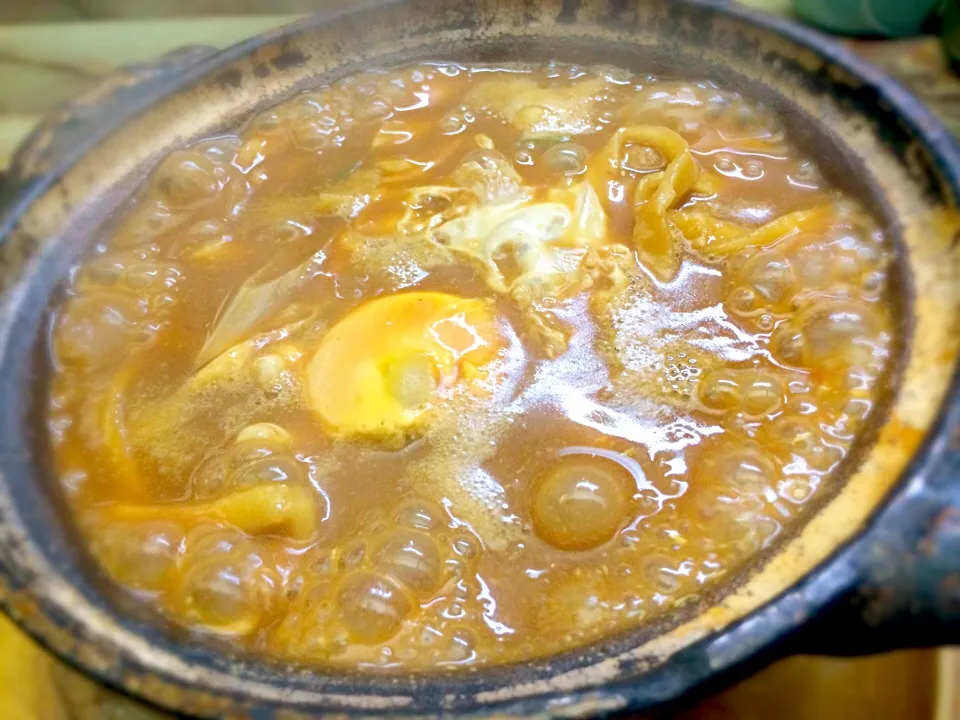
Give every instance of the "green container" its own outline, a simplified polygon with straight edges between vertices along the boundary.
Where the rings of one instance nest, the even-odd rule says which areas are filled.
[[[937,5],[937,0],[794,0],[795,13],[806,22],[831,32],[849,35],[877,35],[887,37],[900,37],[918,34],[923,23]]]
[[[939,23],[940,23],[940,36],[943,48],[953,67],[955,72],[960,72],[960,0],[947,0],[941,4]]]

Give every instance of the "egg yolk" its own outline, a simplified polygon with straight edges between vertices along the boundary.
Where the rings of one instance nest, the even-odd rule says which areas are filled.
[[[307,371],[309,402],[333,433],[382,439],[406,435],[425,426],[440,388],[448,388],[459,382],[474,382],[484,374],[483,367],[495,358],[502,345],[490,302],[479,299],[469,299],[438,292],[414,292],[380,298],[360,306],[336,324],[322,339]]]

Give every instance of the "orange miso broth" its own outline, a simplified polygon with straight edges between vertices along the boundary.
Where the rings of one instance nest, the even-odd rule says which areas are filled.
[[[794,146],[771,108],[703,79],[660,80],[613,69],[559,65],[495,67],[430,64],[356,74],[291,98],[251,119],[238,133],[206,139],[168,154],[121,216],[73,270],[53,316],[47,421],[60,482],[92,555],[123,589],[188,629],[279,660],[316,666],[425,669],[513,662],[556,653],[652,621],[734,579],[747,561],[790,532],[830,489],[884,396],[895,351],[891,243],[857,201],[830,185],[813,159]]]

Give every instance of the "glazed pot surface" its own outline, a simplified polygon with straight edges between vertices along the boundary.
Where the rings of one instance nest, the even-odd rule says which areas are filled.
[[[3,311],[0,315],[0,359],[7,382],[0,443],[0,538],[8,612],[49,647],[101,680],[171,709],[204,716],[294,717],[284,712],[412,713],[586,714],[647,707],[677,698],[693,686],[719,675],[795,630],[812,615],[860,585],[878,562],[898,565],[897,542],[910,549],[942,506],[949,473],[950,402],[958,342],[957,246],[953,239],[960,159],[943,129],[903,91],[829,42],[776,20],[761,20],[705,2],[549,2],[540,4],[436,1],[359,8],[339,17],[313,19],[209,58],[192,57],[183,73],[141,73],[139,84],[115,86],[35,138],[14,176],[22,189],[2,218]],[[793,136],[893,231],[901,254],[901,311],[905,346],[884,422],[862,446],[846,477],[803,527],[764,554],[736,581],[656,624],[551,659],[454,675],[334,674],[276,667],[188,641],[127,605],[93,570],[61,515],[60,500],[49,481],[45,448],[37,434],[35,394],[23,388],[43,389],[35,353],[48,302],[67,268],[149,169],[168,151],[200,137],[236,127],[249,115],[298,91],[363,68],[434,58],[463,62],[544,61],[615,65],[649,73],[704,78],[775,102]],[[879,528],[868,528],[886,501],[892,502]],[[893,542],[876,541],[894,528]]]

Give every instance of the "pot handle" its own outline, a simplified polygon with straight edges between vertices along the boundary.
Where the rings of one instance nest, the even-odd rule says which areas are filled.
[[[191,66],[215,54],[219,50],[211,46],[193,45],[180,48],[151,61],[122,67],[106,76],[92,88],[49,112],[16,151],[3,184],[4,195],[10,197],[47,173],[55,170],[72,156],[101,140],[113,130],[141,112],[153,102],[164,86]]]
[[[849,550],[858,570],[859,583],[811,623],[806,625],[788,644],[790,652],[842,655],[856,655],[906,648],[960,644],[960,403],[954,401],[931,447],[921,450],[918,456],[919,467],[905,489],[880,515],[859,544]]]

